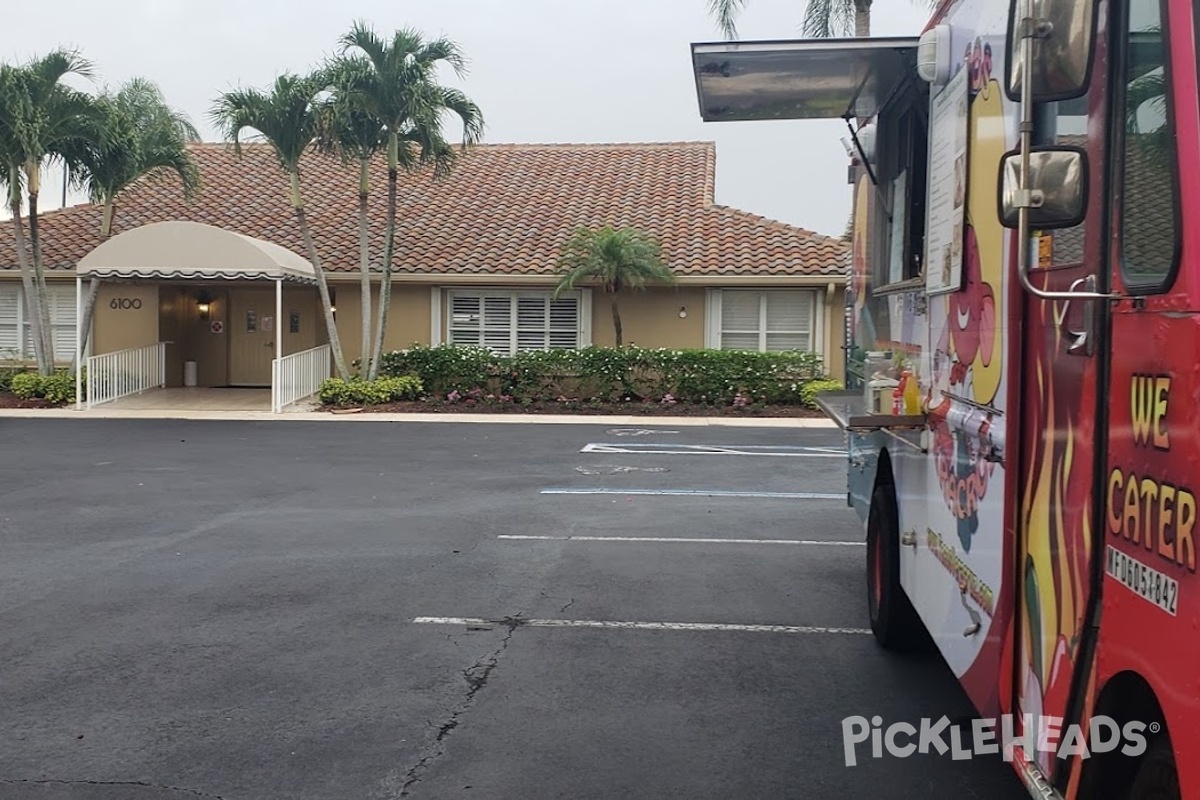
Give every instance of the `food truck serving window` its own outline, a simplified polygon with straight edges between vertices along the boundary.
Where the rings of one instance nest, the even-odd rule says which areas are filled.
[[[874,215],[878,227],[874,237],[883,247],[876,255],[876,286],[883,288],[915,279],[922,275],[926,214],[928,142],[928,92],[916,80],[906,82],[904,90],[881,110],[877,122],[878,128],[876,161],[877,171],[876,204],[880,212]]]

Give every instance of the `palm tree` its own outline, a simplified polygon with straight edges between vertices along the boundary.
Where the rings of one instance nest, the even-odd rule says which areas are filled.
[[[340,378],[350,378],[333,314],[329,289],[307,220],[300,178],[300,161],[305,152],[314,145],[318,127],[318,111],[315,99],[321,87],[314,79],[287,73],[277,78],[270,92],[247,89],[222,94],[211,112],[212,121],[223,129],[225,138],[233,143],[236,154],[241,157],[241,136],[245,129],[256,130],[271,146],[281,167],[289,179],[289,196],[317,282],[334,362]]]
[[[436,175],[444,175],[452,167],[452,153],[440,132],[444,111],[458,116],[463,127],[462,147],[477,143],[482,137],[483,119],[479,108],[461,91],[443,86],[436,81],[436,70],[443,64],[449,65],[460,78],[465,74],[465,59],[457,44],[443,37],[428,41],[417,31],[406,29],[396,31],[390,41],[384,40],[363,22],[357,22],[341,40],[343,54],[356,50],[370,67],[365,74],[358,71],[346,95],[349,105],[380,124],[381,138],[387,154],[388,182],[387,213],[377,328],[368,368],[368,379],[377,377],[388,320],[395,244],[396,210],[399,170],[434,164]]]
[[[355,107],[350,100],[354,87],[370,77],[370,67],[362,59],[347,59],[336,60],[326,67],[324,74],[317,76],[322,85],[329,87],[331,93],[321,109],[318,124],[317,146],[321,152],[338,154],[345,162],[356,162],[359,169],[358,206],[361,309],[361,359],[359,375],[368,375],[371,359],[371,303],[369,225],[370,167],[373,157],[387,145],[381,125],[375,118]]]
[[[152,178],[173,174],[179,178],[185,198],[190,203],[200,185],[198,166],[186,147],[189,142],[199,141],[199,134],[186,116],[171,109],[157,86],[148,80],[135,78],[122,86],[116,93],[103,92],[96,102],[103,116],[100,142],[84,143],[80,151],[71,154],[76,166],[72,174],[73,184],[87,190],[90,201],[103,206],[101,237],[107,239],[111,234],[116,203],[121,193],[143,178]],[[82,349],[86,347],[100,281],[91,279],[82,322]]]
[[[625,288],[642,289],[650,282],[674,283],[675,275],[663,261],[660,244],[654,239],[635,229],[606,227],[598,229],[578,229],[568,242],[560,259],[560,267],[564,273],[553,293],[554,300],[582,283],[593,281],[601,284],[610,299],[616,346],[623,346],[623,332],[618,303],[618,294]]]
[[[872,0],[808,0],[802,25],[804,36],[812,38],[833,38],[839,35],[852,35],[856,37],[869,37]],[[709,11],[716,19],[719,28],[728,39],[737,39],[736,16],[747,4],[748,0],[708,0]]]
[[[53,374],[54,350],[40,238],[38,204],[41,168],[49,161],[70,161],[70,154],[79,150],[82,142],[97,141],[102,134],[98,109],[92,97],[65,85],[62,79],[72,76],[91,77],[93,65],[76,52],[59,49],[21,66],[0,65],[0,157],[15,233],[15,240],[31,324],[36,361],[41,375]],[[27,255],[21,215],[21,189],[26,193],[29,227],[29,251]]]

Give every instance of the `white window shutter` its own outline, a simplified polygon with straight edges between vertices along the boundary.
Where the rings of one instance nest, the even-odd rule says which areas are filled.
[[[813,292],[808,290],[721,290],[710,303],[708,312],[719,319],[719,327],[714,336],[722,349],[740,349],[761,351],[812,350],[814,342],[814,326],[816,318]]]
[[[482,292],[450,291],[449,343],[461,345],[482,345],[498,353],[509,354],[522,350],[575,349],[581,346],[590,328],[583,318],[584,297],[577,292],[552,301],[550,291],[515,291],[496,290]]]
[[[798,350],[807,351],[811,348],[813,319],[813,293],[808,291],[780,291],[765,293],[766,305],[765,319],[766,347],[767,351]]]
[[[548,343],[549,335],[549,325],[547,303],[546,297],[530,296],[525,296],[517,298],[517,350],[524,350],[545,349]]]
[[[47,286],[47,300],[50,311],[53,339],[54,358],[59,361],[69,362],[74,358],[76,343],[76,294],[74,285],[53,284]]]
[[[578,297],[564,296],[556,300],[549,300],[548,318],[549,316],[548,344],[551,349],[577,349],[580,345],[580,303]]]
[[[481,297],[456,293],[452,293],[450,297],[450,318],[448,328],[449,343],[453,345],[468,346],[478,346],[481,342],[482,320],[481,308],[482,302]]]
[[[508,296],[497,296],[489,294],[483,298],[483,322],[482,345],[498,353],[511,353],[513,349],[513,319],[512,298]]]
[[[721,300],[721,349],[759,350],[760,341],[760,317],[761,293],[746,291],[724,291]]]
[[[19,331],[20,319],[21,289],[19,285],[14,283],[10,284],[0,284],[0,360],[21,357],[20,347],[22,338]]]

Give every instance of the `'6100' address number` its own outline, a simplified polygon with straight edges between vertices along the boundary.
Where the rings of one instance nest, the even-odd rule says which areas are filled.
[[[109,306],[113,309],[121,309],[125,310],[142,308],[142,300],[139,298],[113,298],[110,302]]]

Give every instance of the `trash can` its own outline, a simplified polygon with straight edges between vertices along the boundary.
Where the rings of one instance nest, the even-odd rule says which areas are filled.
[[[184,387],[197,387],[197,362],[193,361],[186,361],[184,365]]]

